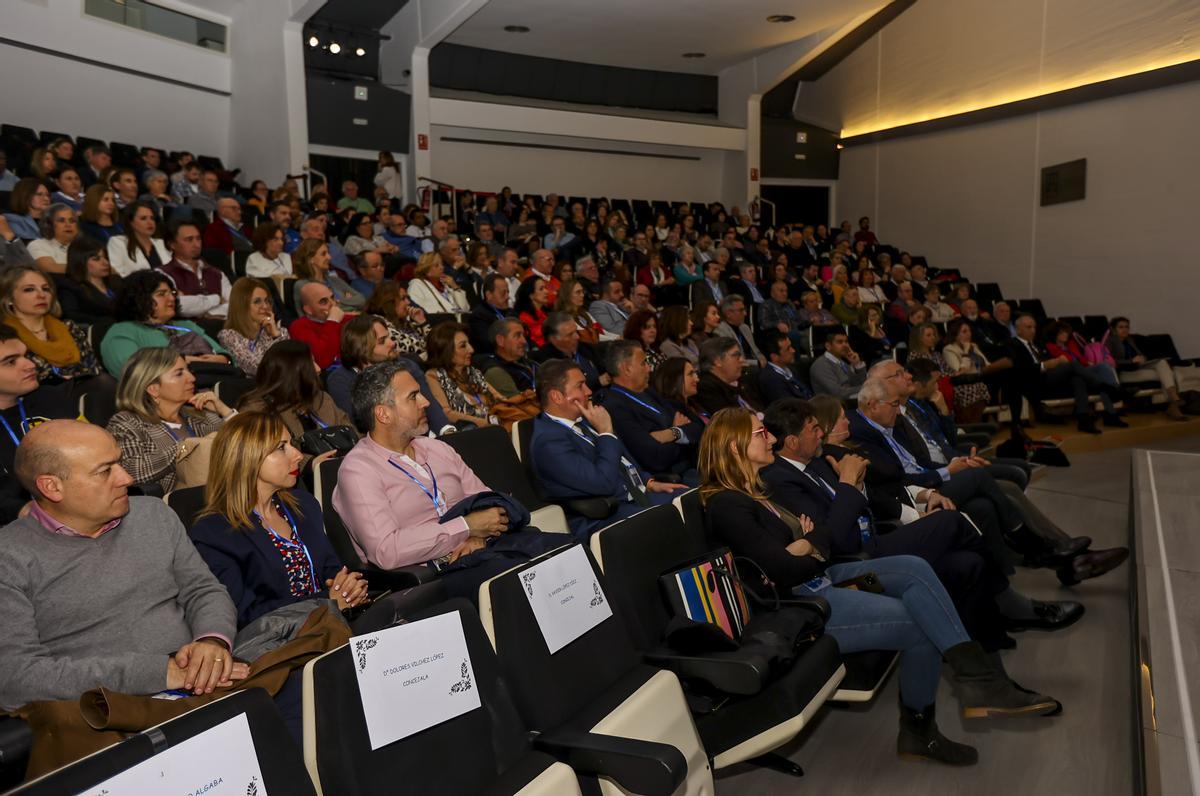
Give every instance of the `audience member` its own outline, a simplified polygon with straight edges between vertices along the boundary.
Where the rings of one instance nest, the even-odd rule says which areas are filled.
[[[813,362],[808,375],[813,388],[818,393],[825,393],[845,399],[856,397],[859,389],[866,379],[866,365],[855,351],[850,347],[847,334],[839,328],[826,332],[823,342],[825,352]]]
[[[433,395],[451,422],[461,427],[502,425],[508,430],[517,421],[535,416],[538,410],[536,403],[521,392],[505,396],[490,385],[480,370],[470,363],[474,351],[470,344],[465,325],[448,321],[435,327],[430,333],[427,343],[429,384]]]
[[[464,291],[459,288],[454,278],[446,274],[444,260],[439,253],[428,253],[421,256],[417,264],[413,278],[409,283],[408,288],[410,299],[428,314],[451,314],[468,311],[469,307]]]
[[[594,349],[579,339],[578,328],[574,321],[567,314],[555,312],[547,317],[541,329],[545,344],[535,352],[533,359],[539,363],[544,363],[552,359],[565,359],[573,361],[584,373],[588,387],[594,391],[609,383],[609,375],[604,373]]]
[[[298,279],[293,286],[294,301],[299,305],[299,296],[305,286],[311,284],[319,284],[329,288],[342,311],[351,312],[362,311],[366,303],[366,297],[353,288],[332,270],[328,246],[323,241],[314,239],[304,239],[292,254],[293,273]]]
[[[1142,384],[1148,381],[1158,380],[1170,400],[1166,409],[1166,415],[1175,421],[1187,420],[1180,408],[1181,398],[1175,371],[1167,359],[1147,360],[1130,335],[1131,326],[1128,317],[1116,316],[1111,321],[1104,342],[1118,372],[1120,382],[1124,384]]]
[[[544,331],[548,316],[546,308],[549,300],[548,282],[540,277],[532,276],[525,279],[517,293],[514,309],[525,329],[527,338],[539,349],[547,344]],[[578,337],[577,326],[572,317],[571,322],[576,328],[576,337]],[[566,313],[553,313],[557,315]]]
[[[833,306],[831,312],[837,321],[847,328],[858,323],[862,309],[858,289],[853,286],[849,286],[841,292],[840,297]]]
[[[871,363],[891,356],[893,344],[885,328],[883,310],[877,305],[871,304],[863,307],[858,324],[849,326],[848,341],[852,349],[860,353],[860,357],[864,362]]]
[[[8,199],[9,212],[3,213],[9,227],[16,237],[27,243],[34,241],[43,236],[39,226],[41,218],[50,205],[50,191],[42,181],[33,177],[27,177],[20,180],[14,187]]]
[[[631,314],[623,331],[623,339],[638,342],[645,354],[647,364],[652,372],[667,358],[659,351],[658,323],[654,312],[650,310],[640,310]]]
[[[673,357],[666,360],[660,368],[652,374],[651,383],[653,389],[667,409],[681,414],[687,418],[689,422],[698,422],[707,426],[710,416],[696,401],[700,376],[697,366],[683,358]]]
[[[566,503],[568,522],[577,541],[584,541],[592,531],[630,515],[650,505],[669,502],[674,491],[686,489],[686,485],[658,481],[638,466],[632,456],[614,433],[611,417],[605,407],[593,405],[584,374],[578,365],[568,360],[556,360],[543,364],[538,374],[537,391],[542,413],[535,418],[529,453],[534,476],[540,491],[547,499]]]
[[[247,254],[257,249],[243,230],[243,217],[242,208],[237,199],[230,197],[219,198],[216,204],[216,219],[205,227],[203,235],[203,248],[219,250],[232,257],[235,252]]]
[[[178,209],[178,205],[169,191],[169,179],[166,173],[154,167],[144,172],[143,182],[146,190],[137,198],[154,206],[157,217],[164,219],[172,217]]]
[[[308,347],[297,340],[284,340],[271,347],[263,357],[256,373],[254,389],[244,395],[239,404],[239,411],[266,412],[279,417],[297,444],[306,432],[332,427],[353,425],[347,413],[342,410],[322,387],[318,370]]]
[[[107,247],[110,261],[114,270],[123,277],[127,277],[136,270],[160,269],[170,260],[171,256],[159,234],[158,223],[153,207],[147,203],[135,200],[122,211],[122,226],[125,234],[115,235],[108,240]]]
[[[98,182],[103,183],[102,175],[112,167],[111,153],[107,146],[96,144],[85,148],[83,154],[84,160],[86,165],[81,175],[85,185],[91,185]]]
[[[482,285],[482,299],[469,314],[467,321],[471,344],[478,352],[489,353],[493,350],[493,341],[490,336],[490,330],[497,320],[501,320],[514,315],[510,309],[509,284],[506,278],[498,273],[490,273],[484,279]]]
[[[743,369],[745,362],[741,349],[734,338],[715,336],[700,346],[699,367],[700,374],[696,403],[710,416],[723,408],[737,406],[758,412],[762,408],[757,397],[749,395],[745,390],[743,378]]]
[[[351,259],[357,276],[351,280],[350,287],[365,297],[365,299],[369,299],[377,287],[384,282],[386,275],[386,269],[383,257],[378,251],[369,250]]]
[[[65,273],[67,262],[67,252],[70,245],[79,236],[79,227],[75,211],[65,204],[50,204],[40,218],[39,227],[41,237],[28,243],[27,250],[39,269],[48,274],[60,274]]]
[[[308,345],[320,370],[327,370],[337,359],[340,348],[341,331],[350,318],[338,305],[331,290],[321,282],[309,282],[300,290],[299,298],[302,315],[289,326],[290,337]]]
[[[806,399],[812,397],[812,390],[797,374],[793,368],[796,358],[796,352],[789,335],[777,330],[767,330],[762,335],[762,345],[768,359],[767,366],[759,370],[757,378],[759,391],[764,404],[769,406],[781,398],[795,398]]]
[[[108,176],[107,183],[114,193],[114,198],[119,210],[124,211],[138,199],[138,179],[136,173],[131,169],[119,168],[111,171]]]
[[[664,358],[681,357],[694,364],[698,363],[699,349],[692,337],[693,331],[693,323],[687,307],[682,305],[672,305],[664,308],[659,319],[659,324],[661,329],[659,350]]]
[[[0,191],[12,192],[19,179],[12,171],[8,169],[7,153],[0,148]]]
[[[591,315],[600,325],[604,331],[616,336],[621,336],[628,321],[631,310],[631,304],[625,299],[623,285],[617,279],[606,279],[601,286],[601,297],[591,303],[588,309]]]
[[[423,310],[411,302],[406,288],[393,281],[387,281],[379,286],[368,301],[365,309],[366,313],[380,317],[385,321],[389,335],[395,343],[399,354],[413,358],[414,361],[423,362],[426,357],[426,342],[431,326]]]
[[[1004,357],[993,363],[973,341],[973,328],[966,318],[958,318],[950,322],[947,331],[949,341],[941,351],[942,362],[938,363],[939,368],[944,368],[945,375],[955,378],[967,380],[963,383],[954,383],[954,415],[961,423],[977,423],[981,421],[984,410],[991,399],[991,385],[998,387],[1008,385],[1008,380],[1001,375],[1012,366],[1011,358]]]
[[[515,318],[505,317],[493,321],[486,335],[492,340],[492,355],[484,369],[484,377],[497,392],[507,398],[520,394],[529,399],[536,399],[535,393],[537,364],[527,357],[527,345],[523,325]]]
[[[172,223],[168,229],[168,247],[174,257],[159,269],[168,276],[177,290],[180,314],[186,317],[202,317],[222,320],[228,315],[231,286],[226,276],[218,269],[201,260],[202,242],[201,230],[195,223],[186,220]]]
[[[699,346],[715,335],[715,331],[722,321],[720,309],[709,300],[693,304],[691,312],[692,328],[691,339],[697,348],[697,357]]]
[[[367,580],[343,566],[324,533],[322,508],[311,494],[297,487],[303,455],[293,445],[291,433],[276,415],[246,411],[224,425],[214,439],[205,508],[188,533],[202,559],[225,588],[236,609],[238,629],[276,609],[302,601],[328,598],[342,611],[363,604],[367,599]]]
[[[276,320],[269,288],[260,280],[250,277],[243,277],[236,281],[229,292],[228,312],[223,329],[218,333],[217,340],[230,354],[235,365],[246,375],[253,378],[264,356],[273,345],[289,338],[287,329]]]
[[[767,362],[756,344],[747,319],[747,308],[744,299],[738,295],[727,295],[720,303],[721,322],[713,329],[713,335],[733,339],[737,344],[746,360],[758,363],[761,368]]]
[[[113,237],[124,234],[124,229],[118,219],[118,214],[112,191],[105,184],[99,183],[88,188],[85,193],[83,208],[80,214],[82,233],[105,244]]]
[[[114,321],[115,307],[115,297],[122,284],[122,279],[112,271],[104,244],[92,238],[81,236],[74,241],[68,249],[67,269],[64,275],[55,277],[58,295],[64,318],[70,318],[81,324],[106,325]]]
[[[245,272],[247,276],[263,279],[268,279],[274,276],[289,277],[293,275],[293,267],[290,254],[285,250],[287,239],[286,230],[271,222],[264,222],[255,227],[252,237],[254,249],[246,261]],[[300,245],[298,240],[296,246]]]
[[[117,412],[106,426],[121,448],[120,464],[138,486],[158,488],[163,494],[175,488],[177,481],[176,464],[189,455],[205,455],[201,439],[219,429],[223,421],[236,413],[209,391],[196,393],[196,380],[184,358],[171,348],[141,348],[131,356],[122,371],[116,398]]]
[[[601,341],[614,339],[614,335],[606,330],[586,309],[586,294],[582,283],[572,279],[567,279],[561,284],[554,310],[571,316],[577,324],[581,341],[590,345],[594,345]]]

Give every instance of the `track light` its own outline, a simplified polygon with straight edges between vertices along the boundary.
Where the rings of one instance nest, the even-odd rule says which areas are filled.
[[[336,55],[341,52],[341,45],[336,42],[332,42],[329,46],[329,52]]]
[[[319,46],[320,42],[319,38],[314,35],[308,39],[308,43],[310,47],[315,48]]]
[[[360,57],[364,57],[366,54],[366,50],[362,47],[358,47],[355,51],[356,56]]]

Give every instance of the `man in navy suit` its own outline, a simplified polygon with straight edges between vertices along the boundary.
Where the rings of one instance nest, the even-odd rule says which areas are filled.
[[[537,393],[543,412],[535,418],[530,448],[531,463],[537,487],[547,500],[564,505],[573,537],[584,542],[590,533],[652,505],[670,502],[674,491],[687,489],[685,485],[658,481],[637,466],[632,456],[614,433],[610,415],[605,409],[590,402],[591,391],[579,366],[570,360],[551,360],[541,367],[537,380]]]
[[[594,391],[608,384],[607,374],[602,374],[592,347],[580,341],[579,328],[573,317],[564,312],[557,311],[549,314],[543,324],[543,332],[545,344],[532,355],[532,359],[540,365],[554,359],[563,359],[575,362],[584,373],[589,388]]]
[[[690,486],[699,486],[699,477],[695,464],[699,439],[704,427],[700,421],[690,421],[685,415],[668,408],[659,396],[649,389],[650,371],[642,344],[633,340],[619,340],[612,343],[607,351],[606,366],[613,383],[603,394],[603,406],[611,417],[615,433],[640,465],[653,473],[674,473]]]
[[[812,391],[791,368],[795,361],[795,348],[789,335],[776,329],[769,329],[759,336],[761,349],[768,360],[768,365],[758,371],[758,385],[764,403],[769,405],[783,398],[807,399],[812,397]]]
[[[775,501],[797,516],[803,514],[830,529],[834,555],[865,555],[871,558],[890,555],[915,555],[929,562],[950,593],[972,637],[991,650],[1013,646],[1005,631],[1004,612],[1015,625],[1059,629],[1082,615],[1082,607],[1059,606],[1063,611],[1049,610],[1012,590],[1000,564],[991,557],[979,533],[948,499],[936,494],[929,497],[929,513],[880,536],[865,492],[864,481],[869,461],[850,452],[837,461],[822,456],[822,430],[807,402],[787,398],[769,409],[764,421],[780,447],[775,462],[761,471]],[[1072,617],[1067,623],[1049,621],[1041,615],[1062,613]]]

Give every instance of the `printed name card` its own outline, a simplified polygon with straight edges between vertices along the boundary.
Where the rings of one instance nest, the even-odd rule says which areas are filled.
[[[372,751],[480,707],[481,703],[459,613],[448,613],[415,622],[398,625],[379,632],[350,638],[350,645]]]
[[[611,616],[612,611],[589,562],[582,546],[577,545],[522,572],[520,576],[524,589],[549,650],[553,654]]]
[[[246,714],[239,715],[174,746],[84,792],[84,796],[143,796],[151,793],[166,796],[267,796]]]

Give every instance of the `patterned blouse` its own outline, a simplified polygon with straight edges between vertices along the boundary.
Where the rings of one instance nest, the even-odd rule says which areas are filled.
[[[31,349],[27,351],[27,356],[36,366],[39,383],[54,383],[62,379],[86,377],[98,375],[102,371],[94,350],[88,341],[86,327],[82,327],[65,318],[63,322],[69,331],[80,353],[80,361],[70,365],[56,366],[39,356]]]
[[[399,352],[404,355],[415,356],[423,362],[426,357],[426,339],[432,326],[428,323],[416,324],[408,320],[398,325],[388,322],[387,324],[389,336],[396,342]]]
[[[652,373],[666,360],[666,356],[658,350],[651,348],[645,348],[647,366],[648,365]]]
[[[306,598],[316,594],[318,590],[314,580],[314,565],[302,539],[298,528],[286,506],[276,497],[275,501],[276,509],[290,526],[292,531],[292,537],[289,541],[273,531],[260,521],[281,558],[286,574],[291,595],[300,598]]]
[[[957,405],[962,407],[971,406],[981,402],[988,402],[990,398],[990,392],[986,383],[979,381],[970,383],[953,385],[954,400]],[[921,359],[933,360],[943,374],[950,375],[952,371],[947,364],[941,352],[917,352],[909,355],[909,362]]]
[[[186,437],[202,437],[219,430],[223,422],[215,413],[190,411],[186,409],[181,411],[185,420],[184,427],[178,430],[170,429],[162,422],[151,422],[131,411],[119,411],[108,423],[107,429],[116,439],[121,449],[121,465],[134,479],[137,484],[155,483],[166,493],[174,488],[176,480],[175,466],[179,456],[181,441]]]
[[[279,336],[271,337],[265,328],[261,328],[253,340],[249,340],[236,330],[230,329],[223,329],[218,332],[218,342],[231,354],[235,365],[250,377],[254,377],[263,357],[268,349],[278,342],[289,339],[287,328],[278,325]]]
[[[445,369],[435,368],[428,371],[428,376],[435,378],[445,393],[451,410],[481,418],[489,417],[489,404],[490,392],[485,378],[481,371],[473,367],[467,367],[467,388],[471,391],[469,395]]]

